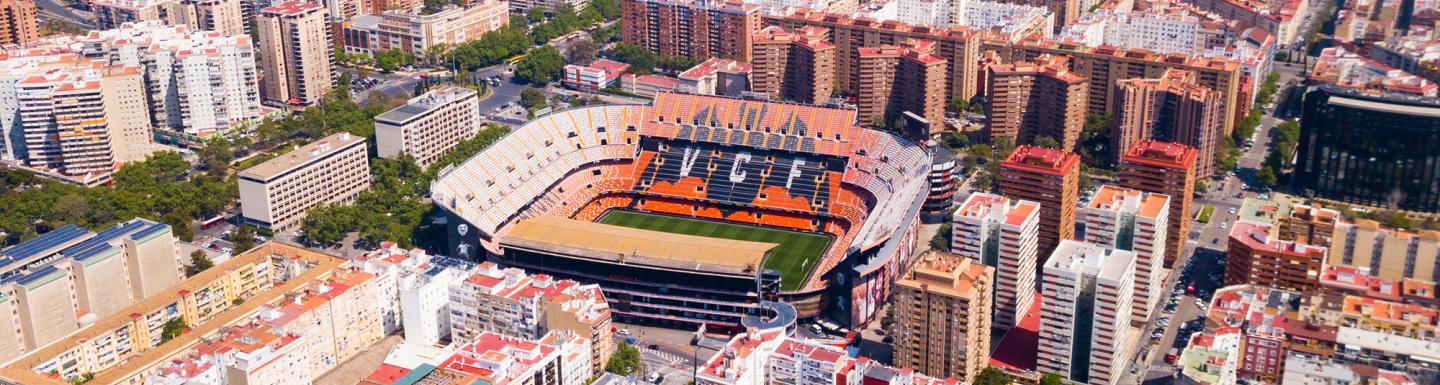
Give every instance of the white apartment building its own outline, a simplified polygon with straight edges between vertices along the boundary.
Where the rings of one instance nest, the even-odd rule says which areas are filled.
[[[951,252],[996,267],[995,292],[993,328],[1008,329],[1016,325],[1023,314],[1028,311],[1034,302],[1040,204],[1032,201],[1012,200],[999,195],[984,193],[974,193],[954,211],[953,219]]]
[[[948,0],[895,0],[897,8],[896,13],[897,19],[901,22],[913,25],[924,25],[939,28],[945,28],[952,25],[952,11],[954,4],[967,1],[963,0],[954,1]]]
[[[240,172],[238,178],[242,215],[247,223],[277,232],[296,230],[309,209],[320,205],[350,202],[370,186],[370,175],[365,138],[340,132]]]
[[[1129,335],[1136,258],[1133,252],[1072,240],[1062,240],[1044,266],[1040,333],[1037,366],[1041,372],[1056,373],[1073,381],[1095,385],[1117,385],[1128,359],[1125,346]],[[1082,341],[1090,341],[1088,345],[1078,344]]]
[[[1143,324],[1155,313],[1155,309],[1161,300],[1163,264],[1166,245],[1170,199],[1168,195],[1144,192],[1104,184],[1098,190],[1092,200],[1077,213],[1077,221],[1080,225],[1077,238],[1087,242],[1121,250],[1133,251],[1136,255],[1132,322]]]
[[[587,339],[592,350],[590,361],[598,363],[608,358],[613,349],[610,308],[597,284],[583,285],[573,280],[558,280],[547,275],[529,275],[519,268],[502,269],[493,263],[480,263],[472,276],[452,285],[450,295],[451,340],[460,343],[465,343],[486,332],[521,338],[538,338],[548,332],[566,331]],[[598,375],[604,368],[597,364],[592,371]]]
[[[441,257],[419,256],[407,262],[399,277],[399,294],[400,312],[407,342],[432,345],[452,335],[451,324],[452,309],[449,305],[451,288],[474,273],[475,264],[463,260]]]
[[[1176,53],[1193,54],[1205,48],[1207,35],[1201,32],[1201,19],[1182,8],[1173,8],[1158,6],[1154,9],[1129,11],[1103,10],[1088,14],[1070,25],[1065,26],[1059,35],[1060,40],[1079,43],[1092,47],[1106,45],[1129,49],[1143,49],[1162,54]]]
[[[561,4],[570,4],[577,12],[589,4],[587,0],[509,0],[509,13],[526,14],[531,8],[540,7],[549,11],[553,11],[554,7]]]
[[[772,384],[789,385],[833,385],[845,380],[843,376],[851,359],[846,351],[833,346],[814,343],[808,343],[786,337],[770,356],[767,370]]]
[[[70,54],[42,54],[25,58],[26,53],[16,53],[17,57],[2,60],[5,74],[0,77],[0,121],[4,121],[6,152],[40,171],[75,183],[94,185],[108,181],[117,163],[143,160],[152,150],[149,115],[146,108],[142,69],[131,66],[111,65]]]
[[[89,57],[121,65],[145,68],[150,114],[154,126],[204,138],[223,131],[234,125],[261,117],[261,109],[255,53],[249,35],[226,36],[218,32],[197,31],[184,26],[168,26],[158,20],[138,23],[127,23],[116,29],[93,32],[82,39],[84,52]]]
[[[412,156],[420,167],[426,168],[461,141],[472,137],[483,127],[477,92],[471,89],[454,86],[433,90],[410,100],[406,104],[375,117],[375,128],[377,140],[377,154],[381,157],[393,159],[406,155]]]
[[[978,0],[963,0],[955,2],[956,6],[951,12],[954,25],[964,26],[974,30],[995,30],[1002,36],[1013,36],[1023,34],[1039,34],[1047,38],[1053,36],[1055,16],[1048,8],[1014,3],[1007,3]]]

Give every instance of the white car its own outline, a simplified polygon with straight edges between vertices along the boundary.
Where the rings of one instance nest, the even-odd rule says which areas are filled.
[[[627,330],[629,329],[620,329],[619,334],[623,335],[624,336],[629,336],[630,334],[631,333]]]
[[[1237,210],[1236,208],[1230,208],[1228,211],[1229,214],[1236,214]]]
[[[1220,223],[1220,228],[1223,229],[1227,229],[1228,227],[1228,223],[1224,222]]]

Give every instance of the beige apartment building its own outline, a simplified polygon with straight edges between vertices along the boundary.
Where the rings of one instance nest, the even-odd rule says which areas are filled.
[[[245,333],[252,328],[284,330],[286,340],[295,342],[291,361],[273,365],[261,365],[273,356],[244,354],[205,370],[218,368],[217,378],[269,378],[277,384],[312,383],[307,377],[290,378],[267,375],[266,368],[295,365],[294,375],[319,376],[332,365],[323,361],[342,362],[382,336],[377,307],[369,306],[379,295],[376,289],[380,283],[369,274],[350,270],[344,259],[292,245],[268,242],[175,284],[108,317],[103,317],[59,341],[0,367],[0,378],[13,383],[61,385],[88,373],[94,374],[94,383],[140,385],[154,382],[175,360],[194,359],[215,361],[213,346],[226,344],[229,332]],[[189,327],[188,332],[167,341],[161,338],[166,321],[181,318]],[[270,339],[261,338],[247,343],[254,347],[269,345]],[[199,371],[203,365],[191,365]]]
[[[1240,219],[1278,226],[1280,231],[1279,236],[1281,240],[1289,240],[1329,248],[1341,214],[1337,210],[1325,208],[1317,204],[1296,203],[1286,199],[1262,200],[1255,198],[1245,198],[1238,213]]]
[[[150,117],[145,99],[143,76],[139,67],[125,66],[108,66],[100,62],[70,54],[36,59],[42,63],[25,71],[13,85],[16,121],[23,132],[27,165],[74,183],[94,185],[106,182],[119,163],[141,160],[151,152]]]
[[[247,31],[243,14],[243,0],[97,0],[90,3],[95,13],[98,30],[114,29],[130,22],[159,21],[169,25],[184,25],[197,30],[215,31],[227,36],[245,35]]]
[[[381,157],[393,159],[406,155],[412,156],[420,167],[426,168],[461,141],[472,137],[483,127],[477,92],[472,89],[452,86],[434,90],[409,100],[406,104],[376,116],[374,125],[377,139],[377,154]]]
[[[1427,230],[1411,231],[1387,227],[1375,221],[1360,219],[1356,220],[1342,219],[1334,225],[1334,231],[1330,239],[1329,255],[1327,263],[1331,265],[1346,265],[1360,267],[1369,267],[1370,275],[1392,281],[1400,281],[1407,278],[1434,282],[1440,277],[1440,237],[1440,232]]]
[[[1077,213],[1078,234],[1077,239],[1121,250],[1131,251],[1136,254],[1132,323],[1143,324],[1153,316],[1160,301],[1163,288],[1163,266],[1168,231],[1170,197],[1164,194],[1150,193],[1107,185],[1102,185],[1090,202]]]
[[[989,360],[992,297],[995,289],[993,278],[995,269],[970,258],[931,250],[922,255],[915,269],[897,282],[894,296],[895,322],[892,329],[895,366],[912,369],[930,376],[955,378],[970,383]]]
[[[333,88],[334,74],[331,28],[327,20],[329,14],[324,6],[316,3],[297,0],[287,0],[261,10],[257,17],[258,38],[256,54],[260,57],[259,61],[262,80],[262,101],[275,105],[308,106],[320,101]]]
[[[238,178],[242,215],[247,223],[277,232],[296,230],[309,209],[320,205],[354,201],[359,193],[369,188],[370,180],[366,138],[340,132],[240,172]]]
[[[0,328],[0,361],[13,359],[60,339],[96,318],[114,315],[126,307],[180,281],[184,274],[176,252],[175,240],[168,225],[141,219],[136,219],[115,225],[97,234],[73,225],[57,229],[7,249],[0,253],[7,262],[0,270]]]
[[[485,33],[505,26],[508,21],[506,2],[498,0],[475,1],[464,7],[450,7],[432,14],[419,14],[409,9],[392,10],[354,17],[339,24],[337,42],[342,43],[346,52],[369,55],[377,52],[396,49],[422,56],[432,47],[439,45],[452,46],[478,39]]]

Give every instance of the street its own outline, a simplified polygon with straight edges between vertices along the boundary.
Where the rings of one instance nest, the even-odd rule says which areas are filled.
[[[662,385],[684,385],[693,380],[694,365],[711,357],[717,351],[690,345],[694,333],[689,331],[629,324],[614,322],[614,327],[621,331],[614,334],[615,344],[623,344],[630,340],[641,353],[641,371],[635,375],[638,379],[646,380],[651,373],[659,373]],[[621,333],[627,332],[628,336]]]
[[[79,11],[72,8],[60,0],[35,0],[39,13],[44,16],[56,18],[66,22],[79,25],[87,29],[91,29],[95,28],[93,15],[91,13]]]

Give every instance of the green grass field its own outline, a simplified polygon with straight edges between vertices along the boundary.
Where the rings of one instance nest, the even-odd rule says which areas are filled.
[[[827,248],[832,238],[828,236],[760,227],[626,211],[612,211],[599,218],[598,223],[649,230],[735,240],[774,243],[779,245],[763,263],[764,268],[780,271],[782,290],[797,290]]]

